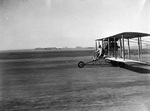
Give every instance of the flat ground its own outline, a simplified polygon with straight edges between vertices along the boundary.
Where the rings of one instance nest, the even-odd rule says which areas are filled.
[[[21,53],[9,53],[1,54],[0,67],[0,111],[13,111],[11,110],[20,111],[83,111],[150,111],[150,67],[148,66],[135,65],[127,66],[124,68],[114,67],[109,64],[104,62],[100,65],[101,64],[93,65],[87,65],[83,68],[78,68],[77,65],[78,61],[82,60],[85,61],[89,61],[91,58],[91,56],[85,56],[92,52],[84,54],[77,54],[72,52],[70,53],[75,54],[67,56],[70,52],[62,53],[62,52],[56,56],[57,54],[53,57],[53,53],[51,52],[50,56],[44,56],[44,57],[37,53],[30,54],[28,53],[25,54]]]

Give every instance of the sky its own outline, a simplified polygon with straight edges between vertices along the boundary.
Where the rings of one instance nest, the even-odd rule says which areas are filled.
[[[31,49],[39,47],[77,47],[75,46],[91,47],[95,45],[94,39],[102,38],[113,35],[118,33],[125,32],[141,32],[150,33],[150,4],[149,0],[0,0],[0,45],[0,50],[23,49]]]

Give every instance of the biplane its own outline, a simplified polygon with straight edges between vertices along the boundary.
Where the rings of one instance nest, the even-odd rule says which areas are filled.
[[[124,32],[115,35],[95,40],[96,49],[97,51],[98,46],[101,45],[105,51],[104,53],[105,53],[103,57],[102,58],[98,58],[85,63],[82,61],[79,62],[78,65],[79,68],[83,68],[86,64],[94,63],[103,59],[107,62],[111,63],[114,66],[125,67],[126,64],[134,63],[143,64],[148,64],[148,63],[143,61],[143,57],[142,55],[143,51],[141,50],[145,50],[142,42],[143,42],[142,38],[150,36],[150,34],[145,33],[133,32]],[[131,47],[134,47],[134,49],[131,49]],[[135,42],[134,43],[134,44],[131,43]],[[133,55],[135,56],[130,56]]]

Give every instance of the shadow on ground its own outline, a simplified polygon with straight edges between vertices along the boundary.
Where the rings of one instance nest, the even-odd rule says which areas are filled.
[[[125,69],[139,73],[146,74],[150,74],[150,70],[145,68],[140,67],[140,66],[127,65],[126,64]]]

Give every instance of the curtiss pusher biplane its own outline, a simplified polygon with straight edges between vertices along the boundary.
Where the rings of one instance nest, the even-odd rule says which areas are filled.
[[[85,65],[93,63],[91,64],[93,64],[97,62],[97,61],[101,61],[103,59],[107,62],[111,63],[114,66],[125,67],[126,64],[131,63],[148,64],[148,63],[143,61],[142,58],[143,47],[142,42],[143,42],[142,37],[145,37],[150,36],[150,34],[145,33],[133,32],[124,32],[112,36],[99,39],[95,40],[96,47],[96,51],[100,45],[101,47],[102,45],[102,49],[101,56],[98,56],[100,55],[94,53],[94,56],[92,60],[88,62],[85,63],[82,61],[79,62],[78,65],[79,68],[83,68]],[[131,47],[135,47],[135,46],[130,44],[134,41],[136,41],[136,46],[136,50],[132,51],[131,48]],[[137,53],[137,59],[132,58],[130,54]]]

